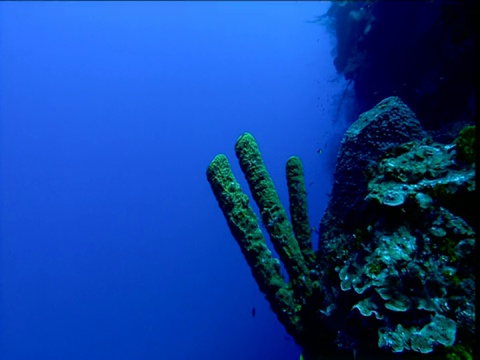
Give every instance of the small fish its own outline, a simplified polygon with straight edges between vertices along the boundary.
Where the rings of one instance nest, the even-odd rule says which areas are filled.
[[[317,149],[317,153],[321,155],[321,153],[322,155],[324,150],[322,148],[318,148],[320,149]]]
[[[252,317],[255,317],[256,315],[256,308],[254,307],[252,307],[251,313]]]

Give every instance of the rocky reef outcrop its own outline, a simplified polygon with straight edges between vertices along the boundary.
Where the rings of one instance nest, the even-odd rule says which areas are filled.
[[[341,346],[367,348],[374,346],[392,353],[411,351],[426,354],[436,351],[435,356],[451,354],[471,349],[475,332],[475,291],[474,258],[476,225],[475,216],[475,132],[473,126],[468,126],[461,131],[454,142],[447,144],[436,143],[426,135],[412,111],[398,98],[387,98],[369,111],[361,115],[345,134],[339,154],[330,204],[321,222],[318,258],[322,264],[324,286],[331,289],[336,310],[331,314],[336,323],[343,323],[338,332]],[[376,129],[385,127],[391,130],[383,133]]]
[[[318,251],[312,246],[302,165],[298,157],[290,157],[286,167],[290,207],[290,219],[279,198],[272,180],[263,162],[257,143],[251,134],[246,133],[237,140],[235,151],[255,202],[259,208],[260,220],[255,214],[246,195],[235,178],[225,154],[218,154],[207,168],[207,178],[233,236],[239,245],[258,285],[286,330],[302,348],[305,360],[349,358],[353,354],[388,359],[398,359],[397,354],[416,354],[425,359],[471,359],[475,335],[475,212],[475,165],[476,143],[474,126],[465,127],[453,142],[446,144],[436,142],[429,137],[410,108],[397,97],[390,97],[382,101],[352,124],[342,140],[330,203],[321,223]],[[280,259],[276,259],[268,248],[259,224],[264,226]],[[288,278],[280,272],[280,260],[284,265]]]

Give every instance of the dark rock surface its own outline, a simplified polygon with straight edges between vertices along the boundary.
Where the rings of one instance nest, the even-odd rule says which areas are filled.
[[[387,149],[415,139],[420,140],[426,135],[415,115],[398,97],[391,97],[382,101],[372,109],[362,114],[359,118],[347,131],[343,138],[337,161],[330,201],[320,225],[320,252],[328,251],[328,244],[322,240],[339,236],[344,230],[357,227],[363,220],[361,216],[363,209],[363,200],[367,194],[367,176],[372,167],[376,166],[379,157],[385,153]]]

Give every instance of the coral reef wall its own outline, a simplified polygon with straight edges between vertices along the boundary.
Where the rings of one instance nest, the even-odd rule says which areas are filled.
[[[341,143],[331,200],[321,224],[319,248],[315,253],[311,243],[303,169],[300,159],[292,156],[287,162],[286,169],[290,207],[290,219],[280,200],[254,137],[246,132],[236,141],[235,152],[261,216],[258,220],[246,195],[235,178],[225,154],[218,154],[207,167],[207,178],[233,236],[239,245],[256,281],[285,329],[302,348],[304,359],[311,360],[346,358],[350,355],[373,356],[383,359],[398,359],[396,353],[421,354],[421,359],[469,359],[475,339],[475,211],[475,126],[466,126],[452,143],[444,144],[436,142],[427,136],[412,110],[397,97],[389,97],[362,115],[348,129]],[[280,259],[275,258],[269,249],[261,229],[263,224]],[[282,261],[288,278],[279,270]]]
[[[371,353],[377,347],[379,356],[407,351],[431,355],[435,358],[460,359],[458,353],[471,354],[475,333],[475,236],[476,232],[475,193],[475,126],[468,126],[458,133],[454,142],[444,144],[436,142],[426,135],[414,113],[398,97],[390,97],[382,101],[352,124],[344,136],[339,154],[331,200],[321,223],[318,256],[321,265],[323,286],[332,291],[330,300],[336,307],[329,320],[338,330],[337,345],[341,348],[355,348],[362,353]]]

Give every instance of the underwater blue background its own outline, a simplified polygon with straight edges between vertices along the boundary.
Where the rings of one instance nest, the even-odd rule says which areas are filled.
[[[346,85],[335,72],[332,59],[333,40],[324,27],[309,22],[327,11],[329,2],[32,2],[4,2],[0,4],[0,63],[1,309],[1,360],[43,359],[298,359],[300,351],[270,310],[229,230],[206,179],[205,169],[216,154],[226,153],[243,188],[248,192],[233,151],[235,140],[246,130],[256,137],[268,169],[286,206],[285,162],[290,155],[299,155],[304,163],[312,226],[317,226],[327,203],[333,169],[332,163],[344,126],[337,112],[339,97]]]

